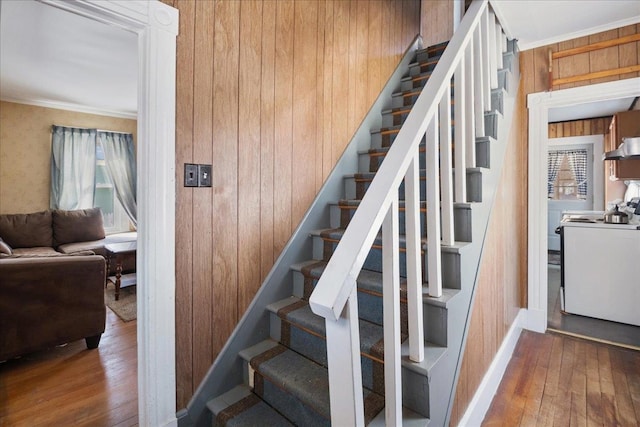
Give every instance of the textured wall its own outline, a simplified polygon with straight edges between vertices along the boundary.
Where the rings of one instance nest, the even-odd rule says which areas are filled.
[[[324,1],[219,1],[163,0],[181,11],[177,51],[177,126],[176,275],[177,407],[184,407],[229,336],[308,207],[409,44],[419,32],[420,0]],[[182,187],[183,163],[213,163],[213,187],[193,189]]]
[[[136,141],[136,120],[117,118],[1,101],[0,106],[0,214],[9,213],[25,213],[49,209],[51,134],[51,124],[59,125],[95,128],[133,133]]]

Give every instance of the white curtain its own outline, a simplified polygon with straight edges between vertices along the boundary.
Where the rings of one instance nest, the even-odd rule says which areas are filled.
[[[50,202],[50,208],[69,210],[92,208],[94,201],[96,154],[96,129],[83,129],[64,127],[53,125],[52,130],[51,181]]]
[[[98,137],[104,151],[105,158],[105,162],[109,176],[115,188],[117,197],[133,224],[137,226],[136,178],[136,172],[135,149],[133,142],[133,137],[131,134],[111,132],[98,131]]]

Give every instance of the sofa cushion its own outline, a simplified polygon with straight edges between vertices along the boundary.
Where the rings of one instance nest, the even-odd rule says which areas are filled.
[[[106,251],[104,246],[108,244],[115,243],[129,242],[137,240],[137,232],[125,232],[121,233],[111,234],[102,239],[98,240],[85,241],[65,244],[58,247],[57,250],[63,253],[68,254],[88,250],[93,251],[97,254],[106,256]]]
[[[0,236],[12,249],[19,248],[40,247],[53,246],[52,215],[52,211],[44,211],[35,213],[23,214],[8,214],[0,215]]]
[[[89,209],[68,211],[62,210],[53,210],[53,242],[56,247],[63,244],[79,242],[99,240],[105,237],[101,212],[99,208],[93,208]]]
[[[12,254],[12,250],[10,246],[0,238],[0,254],[5,255],[10,255]]]
[[[17,249],[10,255],[4,255],[0,256],[0,259],[28,258],[44,258],[57,257],[80,256],[97,255],[92,251],[87,251],[75,252],[71,254],[64,254],[56,251],[50,247],[38,247],[36,248],[23,248]]]

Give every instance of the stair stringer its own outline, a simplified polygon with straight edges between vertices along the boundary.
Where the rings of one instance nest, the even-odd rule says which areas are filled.
[[[460,248],[460,275],[461,291],[457,298],[450,302],[447,334],[448,350],[431,371],[429,379],[429,410],[430,426],[445,426],[449,424],[467,338],[480,265],[484,248],[485,240],[497,189],[501,178],[507,143],[513,121],[513,115],[520,82],[519,67],[515,43],[510,43],[514,50],[514,59],[511,72],[507,76],[509,89],[504,99],[504,113],[498,120],[498,139],[492,142],[490,153],[491,169],[483,170],[483,201],[473,205],[472,226],[472,243]]]
[[[312,231],[324,228],[330,223],[330,204],[344,197],[343,176],[358,173],[358,152],[370,148],[371,138],[371,129],[381,128],[383,110],[391,108],[392,94],[397,91],[415,56],[415,52],[422,48],[422,38],[418,34],[406,50],[402,58],[350,141],[345,150],[289,240],[249,306],[218,356],[203,379],[186,408],[177,412],[178,426],[211,426],[211,414],[206,405],[209,400],[222,394],[237,385],[243,383],[243,360],[237,355],[244,349],[269,338],[270,330],[268,305],[291,295],[291,265],[310,259],[312,252],[312,241],[309,237]]]

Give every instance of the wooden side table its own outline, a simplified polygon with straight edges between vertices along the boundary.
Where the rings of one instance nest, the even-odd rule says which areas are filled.
[[[104,245],[107,253],[107,263],[108,261],[107,272],[110,268],[109,266],[111,262],[115,261],[116,268],[115,295],[115,300],[118,300],[121,286],[122,268],[123,260],[128,257],[132,256],[135,257],[137,248],[137,241],[132,241],[130,242],[116,243]]]

